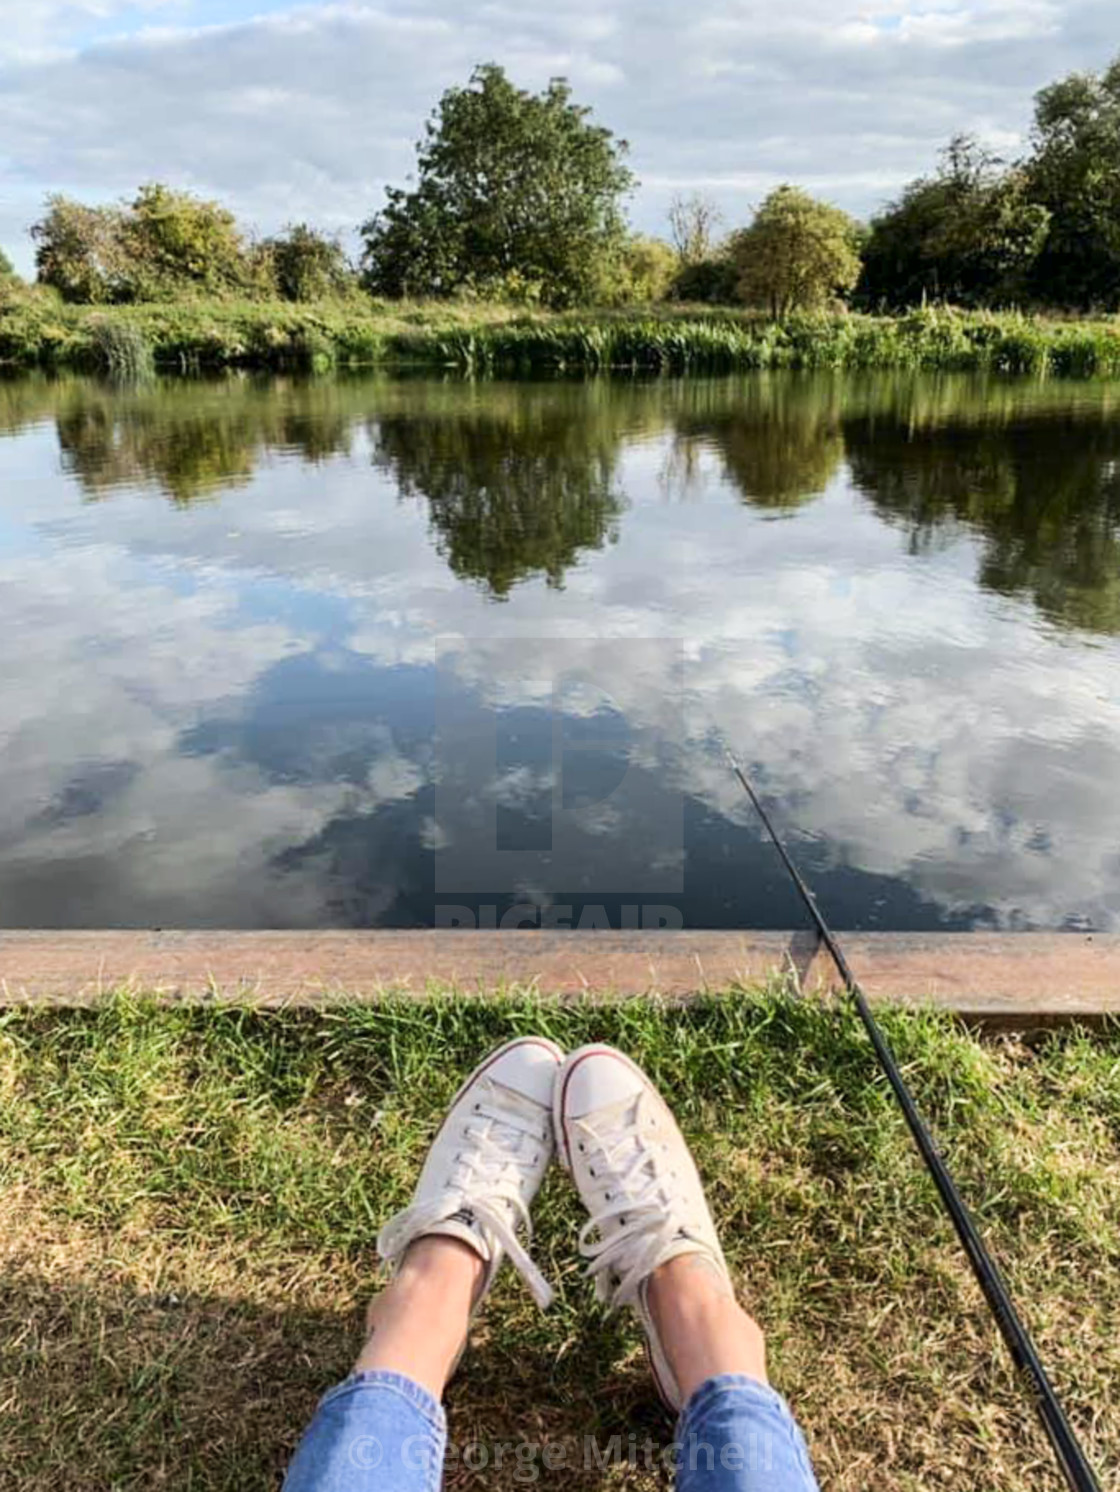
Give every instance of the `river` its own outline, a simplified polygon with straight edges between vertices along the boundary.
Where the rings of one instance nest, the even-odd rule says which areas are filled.
[[[83,379],[14,378],[0,387],[0,927],[215,927],[424,926],[460,923],[794,927],[804,918],[721,753],[725,739],[748,765],[838,928],[1120,928],[1120,388],[1117,384],[771,374],[712,380],[501,383],[385,378],[170,380],[120,387]]]

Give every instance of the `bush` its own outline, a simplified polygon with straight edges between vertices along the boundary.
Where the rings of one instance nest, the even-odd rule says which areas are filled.
[[[309,302],[344,293],[352,282],[352,272],[342,247],[337,240],[315,230],[304,222],[287,227],[283,233],[265,241],[261,248],[263,254],[269,261],[271,276],[277,292],[282,298],[294,302]]]
[[[678,268],[678,256],[669,244],[654,238],[635,236],[627,240],[616,257],[611,258],[604,267],[597,298],[602,305],[646,304],[668,299]]]
[[[133,275],[133,300],[154,300],[171,298],[185,290],[207,293],[244,289],[252,276],[246,246],[233,214],[217,203],[155,183],[141,188],[125,218],[125,243]]]
[[[728,252],[720,252],[707,258],[683,264],[678,268],[670,292],[672,299],[687,302],[728,305],[737,301],[739,272],[735,263]]]
[[[157,184],[148,184],[125,206],[88,206],[56,194],[48,198],[46,214],[32,229],[39,282],[55,287],[67,302],[95,305],[179,299],[188,294],[244,293],[255,288],[267,293],[268,283],[260,280],[258,267],[231,213],[218,204]]]
[[[55,288],[65,301],[82,304],[107,304],[133,299],[133,284],[125,238],[125,212],[119,207],[91,207],[56,194],[48,196],[46,215],[31,228],[31,236],[36,245],[36,264],[39,283]]]

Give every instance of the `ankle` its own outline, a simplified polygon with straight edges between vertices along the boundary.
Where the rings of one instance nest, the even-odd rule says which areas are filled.
[[[463,1347],[474,1303],[484,1280],[485,1266],[477,1253],[461,1240],[435,1235],[420,1238],[408,1248],[392,1281],[371,1303],[367,1316],[367,1339],[355,1365],[355,1371],[393,1370],[421,1384],[439,1398]]]
[[[686,1402],[700,1385],[709,1378],[730,1373],[741,1374],[766,1384],[765,1338],[759,1326],[737,1302],[726,1280],[702,1254],[689,1254],[670,1261],[652,1272],[646,1287],[646,1303],[670,1367],[677,1382],[682,1402]]]
[[[486,1266],[477,1251],[460,1239],[432,1233],[416,1239],[404,1253],[391,1288],[398,1286],[404,1291],[432,1292],[444,1298],[465,1298],[469,1310],[483,1281]]]
[[[726,1279],[705,1255],[697,1252],[680,1255],[657,1267],[650,1275],[646,1288],[648,1304],[655,1318],[663,1311],[669,1311],[676,1315],[699,1315],[711,1310],[726,1312],[729,1301],[734,1303],[734,1296]]]

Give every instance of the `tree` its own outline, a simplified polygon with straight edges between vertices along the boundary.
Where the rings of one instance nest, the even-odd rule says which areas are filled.
[[[671,200],[668,213],[671,239],[682,267],[697,264],[711,258],[716,248],[723,219],[722,213],[713,199],[703,193],[694,193],[687,197],[676,193]]]
[[[125,213],[118,207],[91,207],[58,194],[47,197],[45,216],[31,228],[31,236],[36,245],[36,268],[39,281],[56,288],[65,300],[85,304],[104,304],[133,298],[128,251],[125,244]]]
[[[813,198],[795,186],[783,185],[770,194],[759,208],[751,225],[734,236],[732,252],[739,271],[740,296],[749,304],[766,306],[774,317],[783,317],[794,311],[816,309],[852,290],[860,274],[859,226],[843,211]]]
[[[701,193],[694,193],[686,197],[678,193],[671,200],[668,214],[671,238],[677,255],[677,271],[669,293],[676,300],[725,303],[735,300],[737,295],[738,270],[719,231],[723,221],[722,213],[711,198]]]
[[[1120,302],[1120,57],[1102,74],[1074,74],[1037,94],[1032,157],[1026,167],[1033,195],[1052,215],[1047,240],[1035,266],[1033,280],[1039,298],[1081,309],[1097,307],[1115,308]]]
[[[6,279],[14,277],[15,273],[14,265],[4,250],[0,247],[0,279]]]
[[[965,306],[998,304],[1021,299],[1026,292],[1029,273],[1045,242],[1050,218],[1048,210],[1032,199],[1030,179],[1020,167],[1007,168],[970,136],[956,136],[945,149],[937,174],[911,182],[898,200],[873,221],[864,250],[864,265],[859,287],[860,300],[871,306],[903,307],[927,299],[948,300]]]
[[[95,304],[171,299],[186,292],[218,293],[251,288],[253,280],[252,260],[232,214],[220,205],[156,183],[141,187],[135,199],[128,205],[88,206],[56,194],[48,197],[46,215],[32,228],[39,281],[56,287],[67,301]]]
[[[351,278],[351,270],[342,247],[336,239],[323,234],[303,223],[287,227],[283,233],[265,241],[262,248],[269,260],[278,293],[285,299],[296,302],[309,302],[345,291]]]
[[[418,150],[417,186],[411,191],[390,187],[386,208],[362,227],[364,283],[376,295],[446,295],[465,290],[498,296],[512,289],[558,307],[591,298],[603,262],[616,254],[626,234],[619,203],[634,181],[623,160],[628,146],[589,119],[590,110],[573,103],[567,82],[555,78],[539,96],[514,87],[500,67],[492,64],[476,68],[467,87],[447,90],[433,114]]]
[[[246,246],[233,214],[218,203],[155,182],[141,187],[125,221],[125,237],[134,272],[136,299],[161,299],[189,288],[211,292],[245,287],[250,277]]]

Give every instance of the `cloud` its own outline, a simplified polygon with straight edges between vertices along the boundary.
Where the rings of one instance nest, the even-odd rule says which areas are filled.
[[[0,4],[0,63],[32,63],[56,59],[73,53],[99,35],[135,24],[163,9],[182,9],[182,0],[36,0],[32,5],[20,0],[3,0]]]
[[[484,60],[496,59],[530,87],[563,72],[604,121],[632,143],[634,166],[647,184],[634,201],[634,218],[646,230],[660,230],[672,190],[704,183],[718,195],[731,222],[742,219],[768,187],[791,177],[864,214],[930,162],[950,133],[968,128],[1009,143],[1024,137],[1033,90],[1072,67],[1104,66],[1116,44],[1112,9],[1096,0],[974,0],[973,4],[796,0],[776,10],[767,0],[700,0],[684,8],[672,0],[559,0],[548,8],[438,1],[302,5],[215,23],[215,0],[80,0],[78,4],[5,5],[0,60],[0,240],[28,267],[25,230],[50,188],[92,198],[122,195],[146,179],[166,179],[220,196],[263,230],[304,216],[348,232],[381,202],[384,184],[403,180],[413,164],[413,144],[439,93]]]

